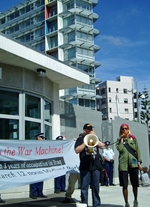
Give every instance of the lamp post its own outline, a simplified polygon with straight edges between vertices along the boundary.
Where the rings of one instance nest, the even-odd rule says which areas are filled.
[[[140,124],[141,123],[140,112],[140,99],[144,99],[145,97],[145,95],[140,92],[138,92],[137,81],[136,83],[136,96],[137,110],[137,120]]]

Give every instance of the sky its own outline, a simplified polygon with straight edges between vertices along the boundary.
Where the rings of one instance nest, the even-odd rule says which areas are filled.
[[[103,81],[109,80],[113,80],[115,81],[118,76],[130,76],[134,78],[135,82],[135,87],[137,84],[138,91],[142,92],[145,86],[148,90],[150,96],[150,0],[99,0],[98,5],[94,7],[94,12],[99,15],[99,19],[94,24],[95,28],[99,30],[100,34],[95,38],[95,44],[100,46],[101,49],[96,53],[96,61],[100,61],[101,65],[100,67],[96,69],[96,77]],[[24,0],[8,0],[6,1],[0,0],[0,12],[1,12],[23,1]]]

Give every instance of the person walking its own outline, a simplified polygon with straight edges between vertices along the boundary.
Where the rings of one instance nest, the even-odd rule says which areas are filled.
[[[62,201],[62,203],[75,203],[75,202],[72,198],[72,194],[73,194],[75,189],[75,185],[77,181],[80,181],[80,174],[78,173],[70,173],[68,180],[68,187],[66,192],[65,197]]]
[[[113,176],[114,162],[115,156],[114,152],[110,147],[110,143],[109,141],[105,141],[105,149],[103,151],[103,155],[102,153],[105,163],[105,169],[108,176],[108,178],[105,182],[105,185],[107,186],[111,185],[109,186],[116,186],[113,182]]]
[[[79,154],[80,161],[79,172],[80,170],[81,188],[81,203],[85,203],[88,207],[88,190],[89,186],[90,186],[92,193],[92,199],[93,207],[100,207],[101,203],[100,197],[99,194],[100,173],[101,169],[101,164],[100,159],[99,148],[103,149],[104,148],[104,144],[100,141],[99,140],[97,146],[92,147],[94,148],[92,154],[88,147],[84,142],[84,136],[90,134],[95,134],[95,132],[93,130],[93,126],[89,123],[88,123],[83,126],[84,134],[86,135],[82,136],[83,137],[77,139],[75,145],[75,151],[78,155]]]
[[[41,182],[30,184],[30,198],[35,199],[37,199],[37,197],[47,198],[47,196],[43,194],[43,181]],[[40,133],[36,135],[36,139],[42,141],[40,140],[45,140],[45,138],[44,133]]]
[[[72,194],[74,193],[75,187],[76,182],[78,181],[78,184],[79,182],[81,186],[80,179],[80,174],[78,173],[70,173],[68,180],[68,185],[67,190],[65,196],[65,197],[62,201],[62,203],[75,203],[75,202],[72,198]],[[85,135],[83,134],[85,133],[80,133],[78,138],[80,138]],[[77,138],[73,138],[74,142],[75,140],[76,142]]]
[[[125,207],[130,207],[129,203],[128,202],[128,173],[130,176],[130,180],[134,197],[134,201],[133,205],[134,207],[138,207],[138,202],[137,197],[138,197],[139,177],[139,170],[142,170],[141,161],[141,155],[139,147],[138,142],[135,136],[131,134],[130,128],[128,124],[125,123],[120,126],[119,135],[119,137],[116,143],[116,148],[119,152],[119,164],[118,168],[119,172],[119,178],[120,186],[122,186],[122,190],[125,203]]]
[[[54,189],[55,187],[54,193],[60,194],[58,193],[62,192],[66,192],[66,175],[61,175],[63,176],[56,177],[54,180]],[[56,136],[56,140],[66,140],[66,137],[65,136],[61,136],[61,135],[57,137]]]

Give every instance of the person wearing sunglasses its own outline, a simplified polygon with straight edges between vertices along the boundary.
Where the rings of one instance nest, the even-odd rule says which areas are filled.
[[[133,207],[138,207],[138,201],[137,201],[139,182],[139,170],[142,170],[141,161],[141,155],[139,147],[138,142],[135,136],[131,134],[131,132],[128,124],[125,123],[120,126],[119,135],[119,137],[116,143],[116,148],[119,152],[119,164],[118,168],[119,172],[119,179],[120,185],[122,188],[123,195],[125,203],[125,207],[130,207],[129,203],[128,202],[128,173],[130,176],[130,180],[132,187],[133,194],[134,196],[134,200]]]

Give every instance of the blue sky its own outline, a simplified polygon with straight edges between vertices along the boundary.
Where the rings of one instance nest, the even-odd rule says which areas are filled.
[[[95,23],[95,27],[100,30],[100,35],[96,36],[95,44],[99,45],[102,48],[96,54],[96,60],[100,62],[101,66],[96,70],[96,77],[101,79],[102,81],[111,80],[116,80],[116,77],[120,76],[132,76],[137,82],[139,91],[143,90],[144,86],[150,91],[150,0],[100,0],[98,4],[95,8],[95,12],[99,14],[99,19]],[[4,1],[0,0],[0,10],[1,12],[23,1],[24,0],[10,0]]]

